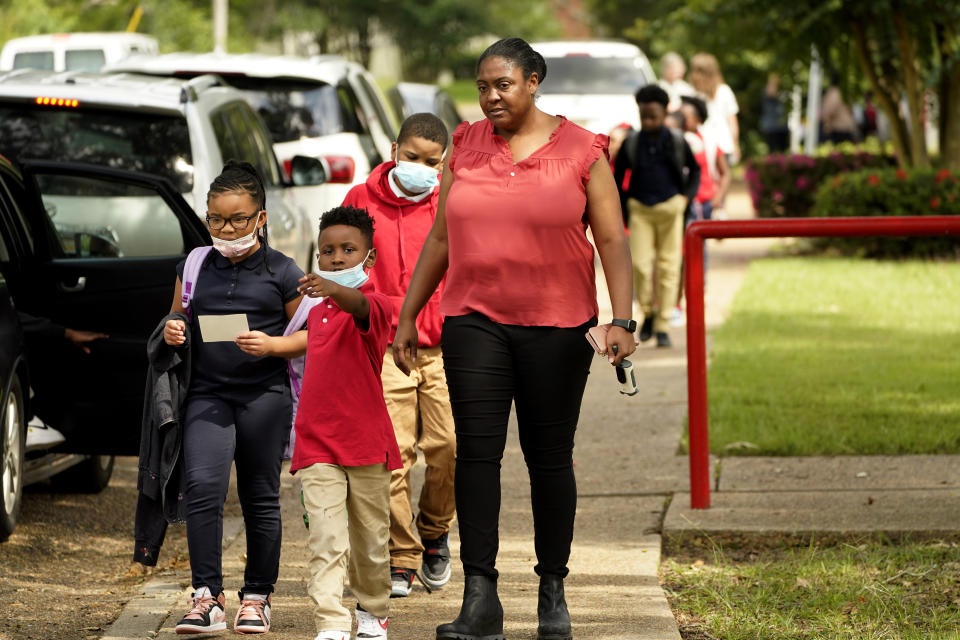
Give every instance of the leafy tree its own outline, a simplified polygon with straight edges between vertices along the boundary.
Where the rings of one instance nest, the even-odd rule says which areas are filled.
[[[726,71],[731,68],[753,68],[755,73],[775,69],[789,78],[800,79],[808,63],[814,46],[829,67],[839,72],[849,89],[853,68],[875,93],[879,105],[891,121],[891,135],[900,164],[907,167],[929,165],[923,134],[924,93],[933,90],[940,100],[940,145],[942,161],[950,167],[960,169],[960,27],[960,3],[943,0],[814,0],[806,3],[793,0],[691,0],[683,4],[666,0],[587,0],[610,34],[646,43],[662,54],[663,45],[656,41],[658,34],[666,34],[668,43],[683,51],[707,50],[716,53]],[[902,97],[909,107],[905,116],[898,107]]]

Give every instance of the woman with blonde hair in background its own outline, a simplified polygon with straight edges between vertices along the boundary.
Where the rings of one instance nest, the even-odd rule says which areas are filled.
[[[706,103],[709,115],[703,126],[716,141],[719,149],[725,154],[730,165],[736,165],[741,157],[738,117],[739,107],[732,89],[725,83],[715,56],[707,53],[698,53],[691,58],[689,79],[692,86],[703,98]]]

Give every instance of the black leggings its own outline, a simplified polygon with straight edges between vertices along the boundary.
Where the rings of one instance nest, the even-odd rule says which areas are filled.
[[[499,544],[498,529],[500,506],[500,466],[505,446],[511,402],[516,402],[520,441],[530,478],[538,575],[551,574],[566,577],[572,539],[577,495],[571,455],[581,402],[593,351],[583,335],[596,319],[574,328],[532,327],[499,324],[478,313],[445,318],[441,344],[456,430],[457,449],[455,484],[456,504],[461,543],[461,560],[466,575],[498,576],[495,564]]]
[[[243,593],[271,594],[278,577],[282,530],[279,497],[282,454],[289,436],[291,421],[291,398],[288,390],[190,395],[186,406],[184,436],[184,458],[186,478],[187,534],[193,586],[196,590],[206,585],[216,597],[223,589],[221,553],[223,528],[223,508],[229,484],[232,463],[236,462],[238,495],[245,523],[247,551]]]

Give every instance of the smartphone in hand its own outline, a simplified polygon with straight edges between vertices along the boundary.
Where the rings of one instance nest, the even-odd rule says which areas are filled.
[[[585,336],[598,355],[606,355],[607,347],[607,333],[611,325],[605,324],[592,327],[586,332]]]

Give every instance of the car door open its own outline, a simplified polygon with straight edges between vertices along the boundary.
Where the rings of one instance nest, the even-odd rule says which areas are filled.
[[[176,274],[175,266],[194,247],[210,243],[209,234],[188,204],[164,177],[92,166],[37,161],[22,164],[30,205],[25,212],[35,239],[35,255],[19,272],[18,306],[28,313],[49,318],[64,327],[106,333],[110,337],[90,343],[90,354],[63,344],[31,345],[31,367],[37,414],[68,437],[64,449],[77,453],[136,454],[138,447],[146,367],[146,340],[171,305]]]

